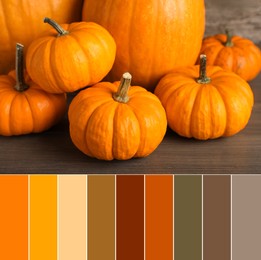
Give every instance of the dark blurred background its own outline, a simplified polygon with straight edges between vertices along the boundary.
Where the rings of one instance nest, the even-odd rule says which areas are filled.
[[[206,10],[206,29],[205,34],[206,36],[215,34],[220,33],[224,33],[224,30],[227,28],[233,32],[233,33],[250,39],[260,46],[261,46],[261,0],[205,0]]]

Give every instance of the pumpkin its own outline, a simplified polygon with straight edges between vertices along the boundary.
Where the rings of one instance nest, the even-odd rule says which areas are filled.
[[[155,94],[159,97],[166,111],[169,127],[178,134],[185,137],[204,140],[217,138],[223,136],[231,136],[242,130],[247,124],[251,115],[254,100],[253,93],[248,83],[236,74],[230,71],[227,71],[218,66],[206,66],[206,56],[202,54],[201,59],[200,66],[198,65],[183,67],[174,70],[163,77],[158,84],[155,90]]]
[[[254,79],[259,73],[261,68],[261,52],[258,46],[257,46],[250,40],[236,35],[232,36],[227,30],[225,34],[218,34],[211,36],[207,37],[203,40],[202,47],[200,53],[206,54],[208,58],[208,64],[211,65],[221,66],[223,68],[234,72],[247,81]]]
[[[17,52],[16,50],[17,60],[16,71],[12,70],[6,75],[0,75],[0,135],[8,136],[42,132],[48,129],[58,122],[64,115],[66,111],[66,94],[52,94],[44,92],[38,85],[31,80],[26,72],[23,68],[23,46],[20,44],[16,44]]]
[[[152,153],[158,146],[161,142],[166,132],[167,123],[165,111],[159,100],[154,94],[139,86],[134,86],[130,87],[131,75],[128,73],[124,73],[121,80],[113,83],[107,82],[101,82],[94,85],[79,92],[73,99],[69,107],[68,115],[70,127],[70,135],[72,140],[76,147],[88,156],[103,160],[111,160],[115,159],[122,160],[126,160],[135,157],[145,157]]]
[[[108,73],[112,66],[115,58],[116,48],[115,42],[111,35],[105,29],[99,25],[94,23],[78,22],[60,25],[51,19],[45,17],[44,21],[53,27],[32,42],[28,48],[26,59],[26,64],[28,72],[33,81],[39,84],[44,82],[44,90],[51,93],[73,92],[86,86],[94,84],[98,82]]]
[[[203,0],[167,0],[163,1],[159,0],[142,0],[136,1],[114,0],[85,0],[82,12],[82,19],[85,21],[92,21],[98,23],[107,29],[111,33],[115,40],[117,45],[116,59],[113,67],[106,79],[111,82],[119,79],[124,71],[129,71],[132,75],[134,80],[132,84],[142,86],[151,91],[153,90],[161,77],[177,66],[181,66],[194,65],[198,56],[202,42],[205,26],[205,8]]]
[[[41,17],[49,16],[61,23],[69,23],[81,20],[82,0],[57,0],[49,1],[27,0],[9,0],[7,1],[1,1],[0,8],[0,26],[1,30],[0,43],[0,74],[7,74],[10,70],[14,70],[15,66],[15,53],[16,43],[19,42],[25,46],[25,52],[29,43],[46,29],[45,25],[41,21]]]

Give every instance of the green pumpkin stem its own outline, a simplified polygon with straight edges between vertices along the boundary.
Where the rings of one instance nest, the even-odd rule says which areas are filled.
[[[225,43],[225,46],[228,47],[232,47],[234,45],[232,41],[232,37],[233,37],[228,29],[227,28],[225,32],[226,32],[227,39]]]
[[[202,84],[206,84],[210,83],[211,79],[207,76],[206,70],[207,66],[207,56],[205,54],[201,54],[200,57],[200,67],[199,71],[200,75],[198,79],[197,80],[198,83]]]
[[[68,34],[69,32],[65,30],[55,21],[47,17],[44,18],[44,23],[48,23],[49,24],[58,32],[58,36],[62,36]]]
[[[29,86],[25,83],[24,78],[24,68],[23,51],[24,47],[22,44],[18,43],[16,45],[16,84],[14,87],[17,91],[22,92],[29,88]]]
[[[124,73],[121,79],[120,84],[116,93],[115,92],[113,96],[114,100],[115,100],[122,103],[127,103],[129,99],[128,92],[128,91],[130,87],[132,77],[130,73],[126,72],[127,73]]]

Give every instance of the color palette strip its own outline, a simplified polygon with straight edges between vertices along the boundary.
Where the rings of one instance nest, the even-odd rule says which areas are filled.
[[[219,259],[226,260],[261,259],[260,243],[261,239],[261,209],[260,205],[261,193],[261,176],[221,175],[91,175],[0,175],[0,259],[11,260],[69,260],[73,259],[82,260],[127,260],[131,259],[140,260],[212,260]]]

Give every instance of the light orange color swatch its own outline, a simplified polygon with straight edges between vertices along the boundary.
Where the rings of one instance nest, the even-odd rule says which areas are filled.
[[[57,260],[57,176],[53,175],[32,175],[28,178],[30,178],[30,241],[30,260]]]
[[[173,260],[173,175],[146,175],[145,180],[146,184],[145,185],[146,189],[145,194],[146,197],[145,202],[145,216],[146,226],[145,249],[145,260],[157,260],[161,259],[168,260]]]
[[[87,175],[59,175],[58,178],[58,247],[58,260],[86,260],[87,256]]]
[[[20,175],[21,176],[12,175],[14,176],[6,175],[2,175],[0,178],[0,259],[7,260],[28,260],[28,177]]]

